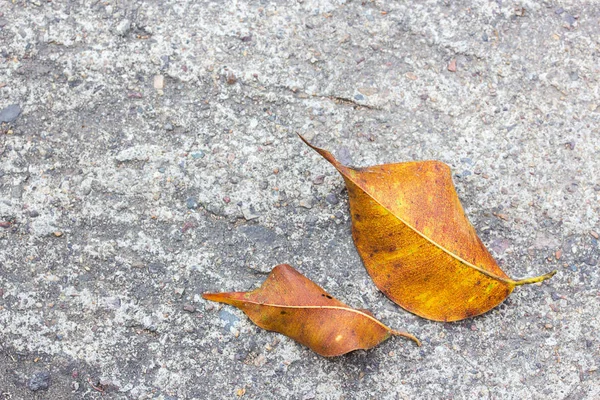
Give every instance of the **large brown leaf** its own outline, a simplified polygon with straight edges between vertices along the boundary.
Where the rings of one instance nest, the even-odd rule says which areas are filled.
[[[455,321],[481,314],[500,304],[516,286],[543,281],[553,276],[556,271],[538,277],[519,280],[513,280],[502,271],[481,241],[466,216],[460,203],[452,181],[450,168],[440,161],[423,161],[381,165],[364,168],[353,168],[342,165],[327,151],[314,146],[301,137],[303,141],[327,160],[342,174],[348,190],[353,239],[366,268],[379,289],[400,306],[413,313],[428,319],[443,321]]]
[[[244,311],[252,321],[262,328],[284,334],[324,356],[338,356],[357,349],[370,349],[393,335],[405,336],[420,345],[418,338],[407,333],[394,331],[373,317],[370,312],[351,308],[328,294],[320,287],[287,264],[282,264],[275,267],[261,287],[251,292],[209,293],[202,294],[205,299],[232,305]]]

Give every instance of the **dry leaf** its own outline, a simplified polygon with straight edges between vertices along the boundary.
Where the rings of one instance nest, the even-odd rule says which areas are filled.
[[[207,293],[203,294],[203,298],[232,305],[244,311],[252,321],[262,328],[284,334],[304,345],[323,356],[338,356],[357,349],[370,349],[393,335],[403,336],[421,344],[417,338],[407,333],[394,331],[373,317],[370,312],[351,308],[328,294],[320,287],[287,264],[282,264],[275,267],[261,287],[251,292]]]
[[[481,314],[500,304],[516,286],[543,281],[553,276],[556,271],[538,277],[519,280],[510,279],[499,267],[479,238],[464,213],[453,184],[450,169],[446,164],[438,161],[423,161],[381,165],[364,168],[353,168],[342,165],[328,151],[315,147],[302,138],[302,140],[332,164],[343,176],[348,189],[354,242],[367,270],[379,289],[400,306],[413,313],[428,319],[443,321],[455,321]]]

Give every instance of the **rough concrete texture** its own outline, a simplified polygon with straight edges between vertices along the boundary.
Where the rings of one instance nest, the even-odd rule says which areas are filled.
[[[600,197],[600,4],[592,1],[350,1],[336,0],[272,1],[84,1],[0,0],[0,111],[17,103],[21,112],[0,127],[0,399],[203,399],[207,398],[292,399],[474,399],[600,399],[600,254],[598,241]],[[509,275],[520,278],[560,270],[549,282],[517,289],[505,303],[483,316],[452,324],[431,322],[405,312],[382,295],[371,282],[353,246],[344,185],[336,171],[295,136],[298,132],[355,166],[438,158],[453,167],[456,188],[476,229]],[[203,291],[247,290],[259,286],[272,266],[286,261],[350,306],[369,309],[387,325],[413,333],[423,340],[422,348],[396,337],[370,350],[326,360],[281,335],[258,329],[239,310],[201,300]]]

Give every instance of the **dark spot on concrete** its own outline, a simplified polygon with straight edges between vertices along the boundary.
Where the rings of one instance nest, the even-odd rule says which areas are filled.
[[[49,388],[50,384],[50,373],[47,371],[36,371],[31,377],[26,386],[32,391],[45,390]]]

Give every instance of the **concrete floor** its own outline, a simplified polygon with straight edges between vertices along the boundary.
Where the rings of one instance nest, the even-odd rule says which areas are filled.
[[[589,1],[300,1],[0,1],[0,120],[0,233],[0,399],[285,399],[600,399],[600,247],[600,3]],[[333,152],[342,162],[357,166],[436,158],[452,166],[457,191],[476,230],[507,274],[517,279],[559,269],[557,275],[542,284],[518,288],[502,305],[482,316],[455,323],[428,322],[401,309],[379,292],[368,276],[352,243],[345,185],[337,172],[296,137],[297,132]],[[388,326],[416,334],[423,342],[422,348],[400,338],[390,339],[374,349],[326,360],[284,336],[257,328],[240,310],[202,300],[203,291],[252,290],[278,263],[288,263],[350,306],[369,309]]]

